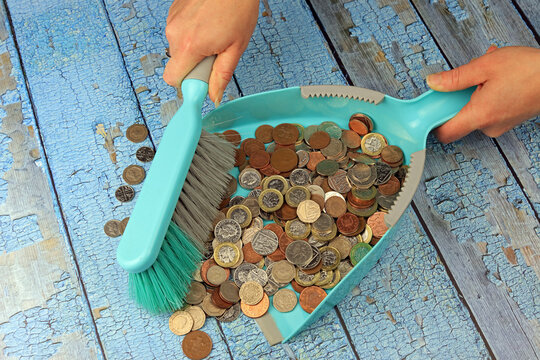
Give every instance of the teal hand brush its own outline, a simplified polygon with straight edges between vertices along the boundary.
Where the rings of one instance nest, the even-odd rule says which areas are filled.
[[[234,145],[216,136],[202,131],[201,118],[202,105],[208,90],[208,80],[214,57],[204,59],[182,82],[183,104],[168,124],[117,250],[117,261],[129,274],[130,294],[135,301],[153,313],[168,312],[181,308],[184,304],[183,300],[189,289],[193,273],[202,259],[205,245],[212,230],[212,223],[218,212],[217,208],[225,192],[230,179],[228,173],[234,165]]]

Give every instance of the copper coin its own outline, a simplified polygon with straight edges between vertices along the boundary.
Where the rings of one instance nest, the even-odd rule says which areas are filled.
[[[359,217],[351,213],[347,212],[339,217],[336,221],[336,224],[339,231],[346,234],[352,233],[356,231],[357,230],[360,223]]]
[[[127,130],[126,131],[126,136],[130,141],[135,143],[139,143],[145,140],[148,135],[148,130],[146,126],[142,124],[134,124],[130,126],[129,126]]]
[[[301,307],[308,313],[312,313],[315,309],[323,300],[327,295],[325,291],[321,288],[317,286],[311,286],[306,288],[300,293],[300,297],[299,299]]]
[[[292,280],[291,283],[291,285],[293,288],[297,293],[300,293],[306,288],[300,285],[294,280]]]
[[[258,170],[262,173],[262,174],[266,176],[279,175],[280,173],[280,171],[276,169],[269,164],[268,165]]]
[[[373,131],[373,122],[369,116],[365,114],[359,113],[352,115],[349,121],[349,123],[354,120],[357,120],[363,123],[367,127],[368,131],[369,132]]]
[[[367,208],[371,206],[375,203],[376,199],[374,198],[367,200],[360,199],[355,197],[352,193],[348,193],[350,194],[347,194],[347,199],[351,205],[357,208]]]
[[[368,129],[366,125],[362,121],[355,119],[351,119],[349,122],[349,128],[361,136],[363,136],[367,134],[368,133]]]
[[[270,304],[268,295],[265,293],[263,293],[263,297],[261,301],[255,305],[248,305],[244,302],[241,302],[241,309],[243,313],[247,316],[251,318],[258,318],[262,316],[268,311],[269,305]]]
[[[274,141],[278,144],[283,145],[288,145],[295,144],[298,139],[299,133],[298,128],[294,125],[285,123],[278,125],[274,128],[272,133]]]
[[[243,254],[244,256],[244,260],[249,263],[255,264],[262,260],[263,260],[263,256],[259,254],[256,253],[253,249],[251,242],[249,242],[242,247]]]
[[[130,165],[124,169],[123,174],[122,176],[125,182],[130,185],[136,185],[141,183],[144,179],[146,174],[145,169],[138,165]]]
[[[227,130],[222,133],[224,139],[232,143],[236,146],[238,146],[241,142],[241,136],[237,131],[233,130]]]
[[[121,202],[127,202],[131,201],[134,197],[135,193],[134,189],[130,186],[126,185],[121,185],[123,186],[118,187],[116,191],[115,192],[115,197]]]
[[[345,201],[341,197],[337,196],[333,196],[329,198],[328,198],[325,203],[325,207],[326,213],[334,218],[337,218],[346,213],[347,209],[347,205]]]
[[[309,160],[307,164],[307,168],[312,171],[316,171],[315,170],[318,164],[322,161],[326,159],[324,155],[320,152],[311,152],[309,156]]]
[[[285,254],[280,248],[277,248],[273,253],[268,255],[267,258],[275,262],[280,261],[286,259],[286,255]]]
[[[329,145],[330,141],[330,137],[328,133],[323,131],[318,131],[314,133],[313,133],[309,139],[308,138],[309,145],[314,149],[318,149],[316,150],[322,149]]]
[[[272,136],[273,131],[273,127],[269,125],[265,124],[264,124],[260,126],[255,130],[255,138],[266,144],[267,143],[271,143],[273,140],[273,134]]]
[[[281,249],[285,253],[287,246],[295,240],[291,238],[291,237],[286,234],[288,233],[283,232],[279,237],[278,244],[279,242],[279,249]]]
[[[125,229],[127,226],[129,219],[129,217],[127,217],[123,219],[120,223],[120,230],[122,234],[125,230]]]
[[[394,145],[390,145],[383,148],[380,155],[381,155],[381,160],[387,163],[397,163],[403,160],[403,151],[399,147]]]
[[[253,168],[260,169],[268,165],[270,160],[270,153],[269,155],[266,151],[260,150],[255,150],[251,155],[249,158],[249,163]]]
[[[244,151],[240,148],[236,148],[238,149],[235,149],[235,161],[234,166],[239,166],[243,164],[246,160],[246,155]]]
[[[372,231],[373,235],[373,237],[382,238],[388,229],[388,228],[384,220],[385,213],[383,212],[375,212],[374,214],[369,217],[367,221],[367,225],[369,225]]]
[[[285,220],[291,220],[295,218],[296,218],[297,214],[296,215],[297,209],[285,203],[284,203],[280,209],[275,212],[275,213],[280,219]]]
[[[312,201],[316,202],[319,206],[321,210],[321,212],[324,208],[324,203],[325,205],[324,198],[324,197],[320,195],[316,194],[312,194],[311,199]]]
[[[153,149],[149,147],[143,146],[136,151],[136,157],[139,161],[144,162],[148,162],[152,161],[155,155],[155,153]]]
[[[241,148],[247,156],[250,156],[254,151],[259,150],[264,151],[265,149],[264,144],[259,140],[253,138],[249,138],[243,141],[241,147]]]
[[[196,360],[201,360],[208,356],[211,352],[212,348],[212,341],[209,335],[202,331],[198,330],[189,333],[185,336],[182,342],[182,349],[184,353],[189,359]]]
[[[359,134],[353,131],[349,130],[343,130],[341,139],[345,145],[349,148],[356,148],[360,147],[361,143],[361,138]]]
[[[391,176],[388,182],[384,184],[379,185],[378,187],[378,191],[383,195],[388,196],[396,194],[400,189],[401,188],[401,184],[399,180],[394,176]]]
[[[217,290],[215,290],[212,294],[211,296],[212,302],[214,305],[221,309],[227,309],[231,307],[232,307],[233,303],[228,302],[222,299],[219,295],[219,291]]]
[[[274,151],[271,156],[270,162],[271,166],[280,171],[281,172],[287,172],[293,170],[296,166],[298,162],[298,157],[295,151],[288,149],[282,148]]]
[[[284,233],[284,231],[282,227],[275,223],[271,223],[266,225],[265,224],[264,229],[272,230],[270,231],[274,232],[278,237],[279,239],[280,235]]]

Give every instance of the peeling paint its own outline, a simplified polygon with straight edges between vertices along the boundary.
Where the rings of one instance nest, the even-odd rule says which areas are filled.
[[[111,126],[107,131],[102,123],[96,125],[96,133],[100,135],[104,138],[105,142],[104,141],[103,147],[108,151],[110,159],[113,164],[117,164],[117,158],[116,149],[114,143],[115,138],[123,136],[123,132],[120,128],[124,124],[118,121],[115,126]]]

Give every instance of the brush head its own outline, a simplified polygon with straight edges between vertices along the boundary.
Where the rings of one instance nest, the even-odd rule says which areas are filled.
[[[184,299],[190,288],[192,276],[203,257],[200,251],[174,223],[170,222],[167,233],[156,261],[150,268],[142,272],[129,274],[129,288],[131,297],[137,302],[152,313],[158,313],[175,311],[184,305]]]
[[[184,305],[184,299],[189,290],[194,273],[203,258],[203,253],[207,250],[212,230],[212,224],[218,212],[218,206],[225,194],[230,177],[228,173],[234,166],[234,147],[231,143],[203,130],[190,167],[171,221],[157,258],[153,265],[146,270],[138,273],[129,273],[129,285],[131,297],[137,302],[152,313],[158,313],[175,311]]]

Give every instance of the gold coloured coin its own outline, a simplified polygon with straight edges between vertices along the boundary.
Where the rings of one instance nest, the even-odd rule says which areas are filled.
[[[279,210],[283,204],[284,200],[282,193],[278,189],[270,189],[270,188],[262,191],[258,198],[258,202],[261,209],[266,212],[273,212]]]
[[[173,313],[169,319],[169,327],[171,331],[175,334],[180,336],[189,333],[192,329],[194,322],[193,318],[188,312],[184,311],[177,311]]]
[[[286,232],[288,236],[295,240],[306,239],[309,235],[311,231],[311,228],[310,224],[305,223],[297,219],[293,219],[295,220],[290,220],[286,222],[285,228],[285,232]]]
[[[307,223],[313,223],[319,218],[321,214],[321,210],[319,205],[315,201],[311,200],[304,200],[298,204],[296,212],[298,217],[302,222]]]
[[[319,280],[314,285],[321,286],[327,285],[331,283],[333,279],[333,271],[331,270],[322,270],[319,272],[320,276]]]
[[[207,294],[203,300],[201,307],[205,313],[209,316],[213,316],[215,317],[223,315],[226,309],[224,309],[220,308],[215,305],[214,304],[211,299],[212,294]]]
[[[336,269],[336,270],[333,271],[333,278],[331,282],[329,284],[325,285],[321,285],[321,288],[326,289],[330,289],[337,285],[341,279],[341,275],[340,271]]]
[[[214,250],[214,259],[219,266],[224,267],[231,267],[235,265],[238,261],[240,257],[240,250],[235,244],[228,242],[224,242],[217,245]]]
[[[281,192],[283,196],[287,191],[289,189],[289,185],[287,181],[283,176],[279,175],[273,175],[271,176],[264,179],[266,179],[263,185],[263,190],[270,189],[275,189]]]
[[[333,270],[337,268],[341,260],[341,256],[338,250],[334,248],[329,246],[325,246],[320,248],[319,250],[321,254],[322,268],[324,270]]]
[[[320,272],[316,272],[315,274],[307,274],[302,271],[303,270],[297,269],[295,279],[294,279],[300,286],[307,287],[314,285],[318,281],[319,281],[321,274]]]
[[[271,275],[274,280],[278,283],[287,284],[291,282],[294,278],[296,273],[295,270],[295,266],[286,260],[282,260],[277,262],[272,266]]]
[[[146,173],[143,167],[142,167],[138,165],[129,165],[124,169],[123,174],[122,176],[125,182],[130,185],[135,185],[139,184],[144,180]]]
[[[365,229],[361,236],[361,239],[363,243],[370,243],[370,242],[372,238],[372,231],[370,226],[366,224]]]
[[[252,219],[252,215],[250,210],[247,206],[238,204],[240,205],[235,205],[229,208],[227,212],[226,217],[230,219],[234,219],[236,221],[240,224],[241,228],[245,228],[246,227],[251,223]]]
[[[362,138],[361,145],[362,152],[368,155],[372,156],[376,156],[380,154],[382,150],[386,145],[386,141],[382,135],[377,133],[369,133]]]
[[[206,320],[206,315],[202,309],[198,306],[189,306],[184,310],[189,313],[193,319],[193,325],[191,331],[199,330],[199,329],[203,327]]]

